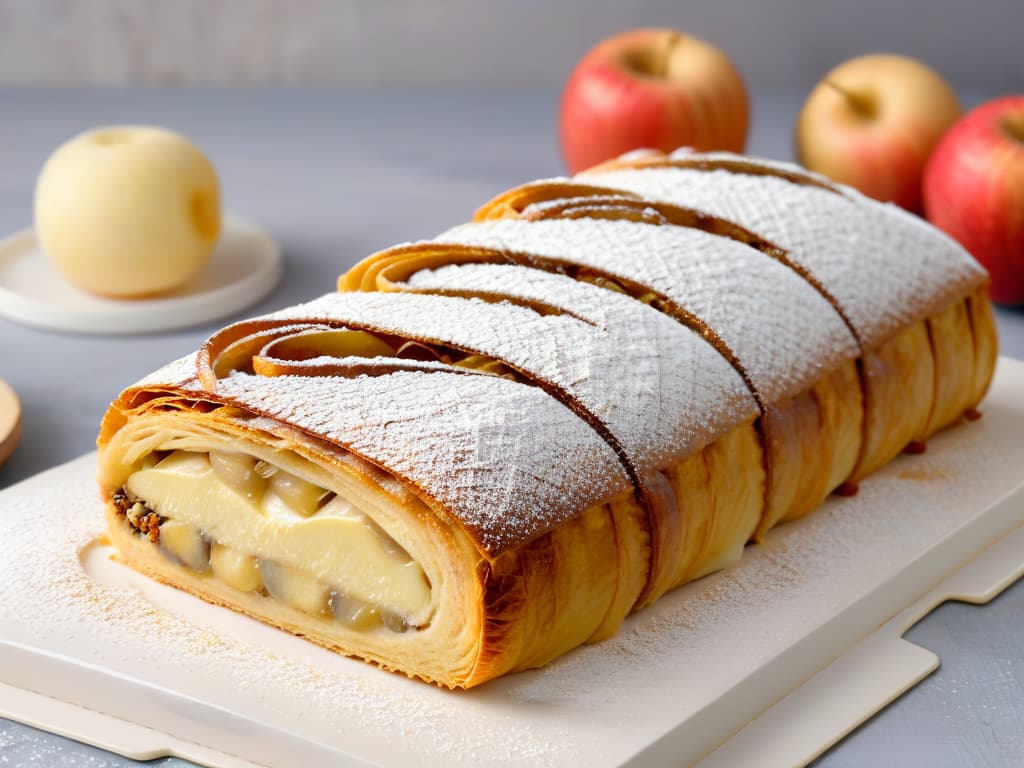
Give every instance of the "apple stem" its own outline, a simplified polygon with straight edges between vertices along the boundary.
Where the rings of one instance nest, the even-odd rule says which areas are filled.
[[[855,92],[838,84],[833,81],[826,79],[823,83],[837,92],[847,99],[853,109],[864,117],[871,117],[874,115],[875,107],[873,100],[869,97]]]
[[[1013,140],[1024,145],[1024,113],[1012,114],[1004,116],[1001,122],[1001,126],[1004,132]]]
[[[665,77],[667,74],[672,54],[675,48],[681,41],[683,36],[677,32],[672,32],[667,38],[664,52],[658,64],[657,70],[654,74],[659,77]]]

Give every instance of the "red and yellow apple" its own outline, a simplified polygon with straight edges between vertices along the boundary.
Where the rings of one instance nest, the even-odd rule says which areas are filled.
[[[796,149],[801,164],[834,180],[854,187],[866,195],[881,201],[891,201],[916,214],[922,211],[921,181],[925,164],[936,143],[962,112],[955,93],[939,75],[920,62],[903,56],[877,54],[852,59],[831,70],[813,90],[799,114],[796,131]]]
[[[67,280],[86,291],[118,298],[140,297],[171,290],[195,276],[207,263],[220,232],[221,220],[219,181],[211,163],[198,148],[181,135],[165,129],[146,126],[114,126],[87,131],[67,141],[50,155],[37,181],[34,203],[36,232],[44,252]]]
[[[603,41],[584,56],[570,76],[562,97],[560,116],[561,145],[568,169],[574,173],[634,149],[651,148],[667,152],[686,145],[702,151],[716,149],[742,152],[748,129],[748,100],[743,81],[730,59],[719,49],[696,38],[668,29],[642,29],[626,32]]]
[[[942,139],[927,164],[924,179],[924,204],[929,220],[959,241],[988,269],[991,275],[990,294],[995,301],[1006,304],[1024,304],[1024,93],[997,99],[980,106],[958,121]]]

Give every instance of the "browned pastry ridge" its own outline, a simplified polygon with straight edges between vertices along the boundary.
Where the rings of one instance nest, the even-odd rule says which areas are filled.
[[[126,390],[110,407],[100,432],[100,482],[107,495],[110,538],[128,564],[175,586],[389,669],[452,687],[471,687],[510,671],[539,666],[580,644],[609,637],[627,615],[681,584],[729,565],[776,524],[805,516],[836,488],[844,492],[905,449],[918,450],[933,433],[975,412],[993,374],[997,345],[985,273],[963,249],[924,222],[794,166],[727,154],[647,154],[625,157],[572,178],[530,183],[494,198],[469,222],[434,239],[375,253],[339,279],[339,293],[223,329],[198,350]]]

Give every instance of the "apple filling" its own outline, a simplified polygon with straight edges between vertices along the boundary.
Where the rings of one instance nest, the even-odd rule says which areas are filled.
[[[422,568],[397,541],[358,508],[335,493],[262,460],[237,452],[176,450],[166,455],[152,454],[125,481],[123,490],[114,496],[115,505],[136,532],[149,538],[169,560],[245,593],[258,593],[310,615],[334,618],[351,629],[365,631],[382,628],[401,633],[428,623],[432,588]]]
[[[384,337],[365,331],[342,328],[308,330],[292,333],[287,331],[280,337],[264,344],[258,354],[250,356],[249,339],[244,339],[221,353],[215,365],[218,376],[224,376],[234,369],[266,376],[293,375],[297,372],[292,364],[310,359],[360,357],[371,358],[389,358],[440,362],[460,368],[467,368],[513,379],[521,378],[518,374],[502,362],[489,357],[435,344],[405,339],[399,336]]]

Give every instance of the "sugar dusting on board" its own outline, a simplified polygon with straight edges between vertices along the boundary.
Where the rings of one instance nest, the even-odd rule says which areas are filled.
[[[616,764],[748,678],[757,669],[879,585],[888,583],[907,563],[983,512],[994,500],[1020,484],[1019,467],[1024,464],[1024,445],[1017,439],[1024,417],[1011,392],[997,392],[1001,406],[985,405],[986,417],[937,436],[923,455],[901,457],[879,475],[865,480],[857,497],[832,500],[806,520],[774,530],[765,545],[750,547],[738,566],[672,593],[627,622],[617,635],[604,643],[576,650],[541,670],[513,675],[469,692],[451,693],[349,660],[174,591],[174,605],[146,596],[127,582],[99,583],[83,569],[78,553],[103,532],[90,458],[9,489],[0,496],[0,530],[10,553],[0,563],[0,637],[57,652],[205,700],[382,763],[505,764]]]

